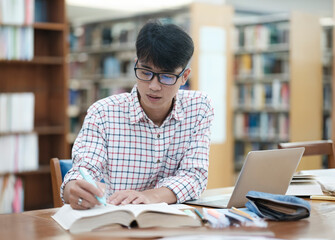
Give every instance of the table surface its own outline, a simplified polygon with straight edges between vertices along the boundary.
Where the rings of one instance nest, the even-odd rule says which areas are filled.
[[[276,222],[268,221],[268,228],[233,227],[217,230],[209,229],[204,227],[202,228],[157,229],[137,229],[113,228],[82,234],[73,235],[66,231],[55,222],[51,217],[58,209],[46,209],[33,211],[29,211],[17,214],[0,214],[0,227],[1,239],[60,239],[64,240],[71,239],[95,239],[99,236],[99,239],[109,239],[112,237],[115,239],[130,239],[135,236],[137,239],[152,238],[156,238],[162,236],[169,236],[185,234],[200,234],[211,235],[215,234],[226,235],[246,235],[250,236],[257,235],[268,236],[285,239],[302,238],[321,238],[330,239],[335,236],[335,201],[324,201],[310,200],[312,208],[311,217],[297,221],[285,222]],[[231,188],[221,188],[223,189],[208,190],[204,193],[209,196],[214,194],[231,192]]]

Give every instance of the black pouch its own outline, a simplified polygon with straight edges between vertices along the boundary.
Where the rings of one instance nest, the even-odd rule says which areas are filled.
[[[267,193],[254,191],[249,191],[246,196],[249,200],[245,205],[249,210],[255,213],[261,217],[271,220],[280,221],[290,221],[302,219],[310,216],[310,210],[311,210],[309,202],[297,197],[293,196],[274,194]]]

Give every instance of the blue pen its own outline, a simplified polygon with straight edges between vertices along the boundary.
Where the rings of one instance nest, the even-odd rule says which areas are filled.
[[[87,171],[85,168],[79,168],[79,171],[81,175],[85,180],[93,185],[94,185],[94,187],[98,188],[95,182],[91,176]],[[106,207],[106,200],[105,196],[101,197],[95,196],[99,202],[105,205]]]

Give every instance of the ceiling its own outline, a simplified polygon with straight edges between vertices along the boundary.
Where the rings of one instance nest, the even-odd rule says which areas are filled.
[[[170,1],[164,0],[67,0],[67,14],[69,22],[79,24],[84,22],[95,21],[106,19],[110,19],[129,16],[136,14],[170,8],[177,6],[188,4],[191,2],[196,1],[220,3],[225,3],[233,6],[237,15],[263,14],[267,14],[289,12],[298,10],[312,13],[321,17],[333,17],[333,0],[168,0]]]

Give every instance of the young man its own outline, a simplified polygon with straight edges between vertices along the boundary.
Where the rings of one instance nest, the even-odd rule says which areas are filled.
[[[191,69],[187,67],[194,50],[193,41],[185,32],[175,25],[163,25],[158,22],[149,22],[140,30],[136,43],[137,57],[134,68],[137,82],[131,92],[111,96],[94,103],[89,109],[81,130],[75,142],[73,149],[73,168],[66,174],[61,190],[61,194],[63,201],[70,204],[75,209],[87,209],[99,204],[95,196],[103,197],[103,191],[82,179],[79,173],[78,168],[85,168],[97,182],[104,178],[107,202],[111,204],[135,204],[164,202],[171,203],[179,203],[199,197],[206,187],[208,174],[208,159],[210,139],[210,128],[213,118],[213,109],[208,98],[205,94],[195,91],[179,90],[180,86],[184,85],[190,75]]]

